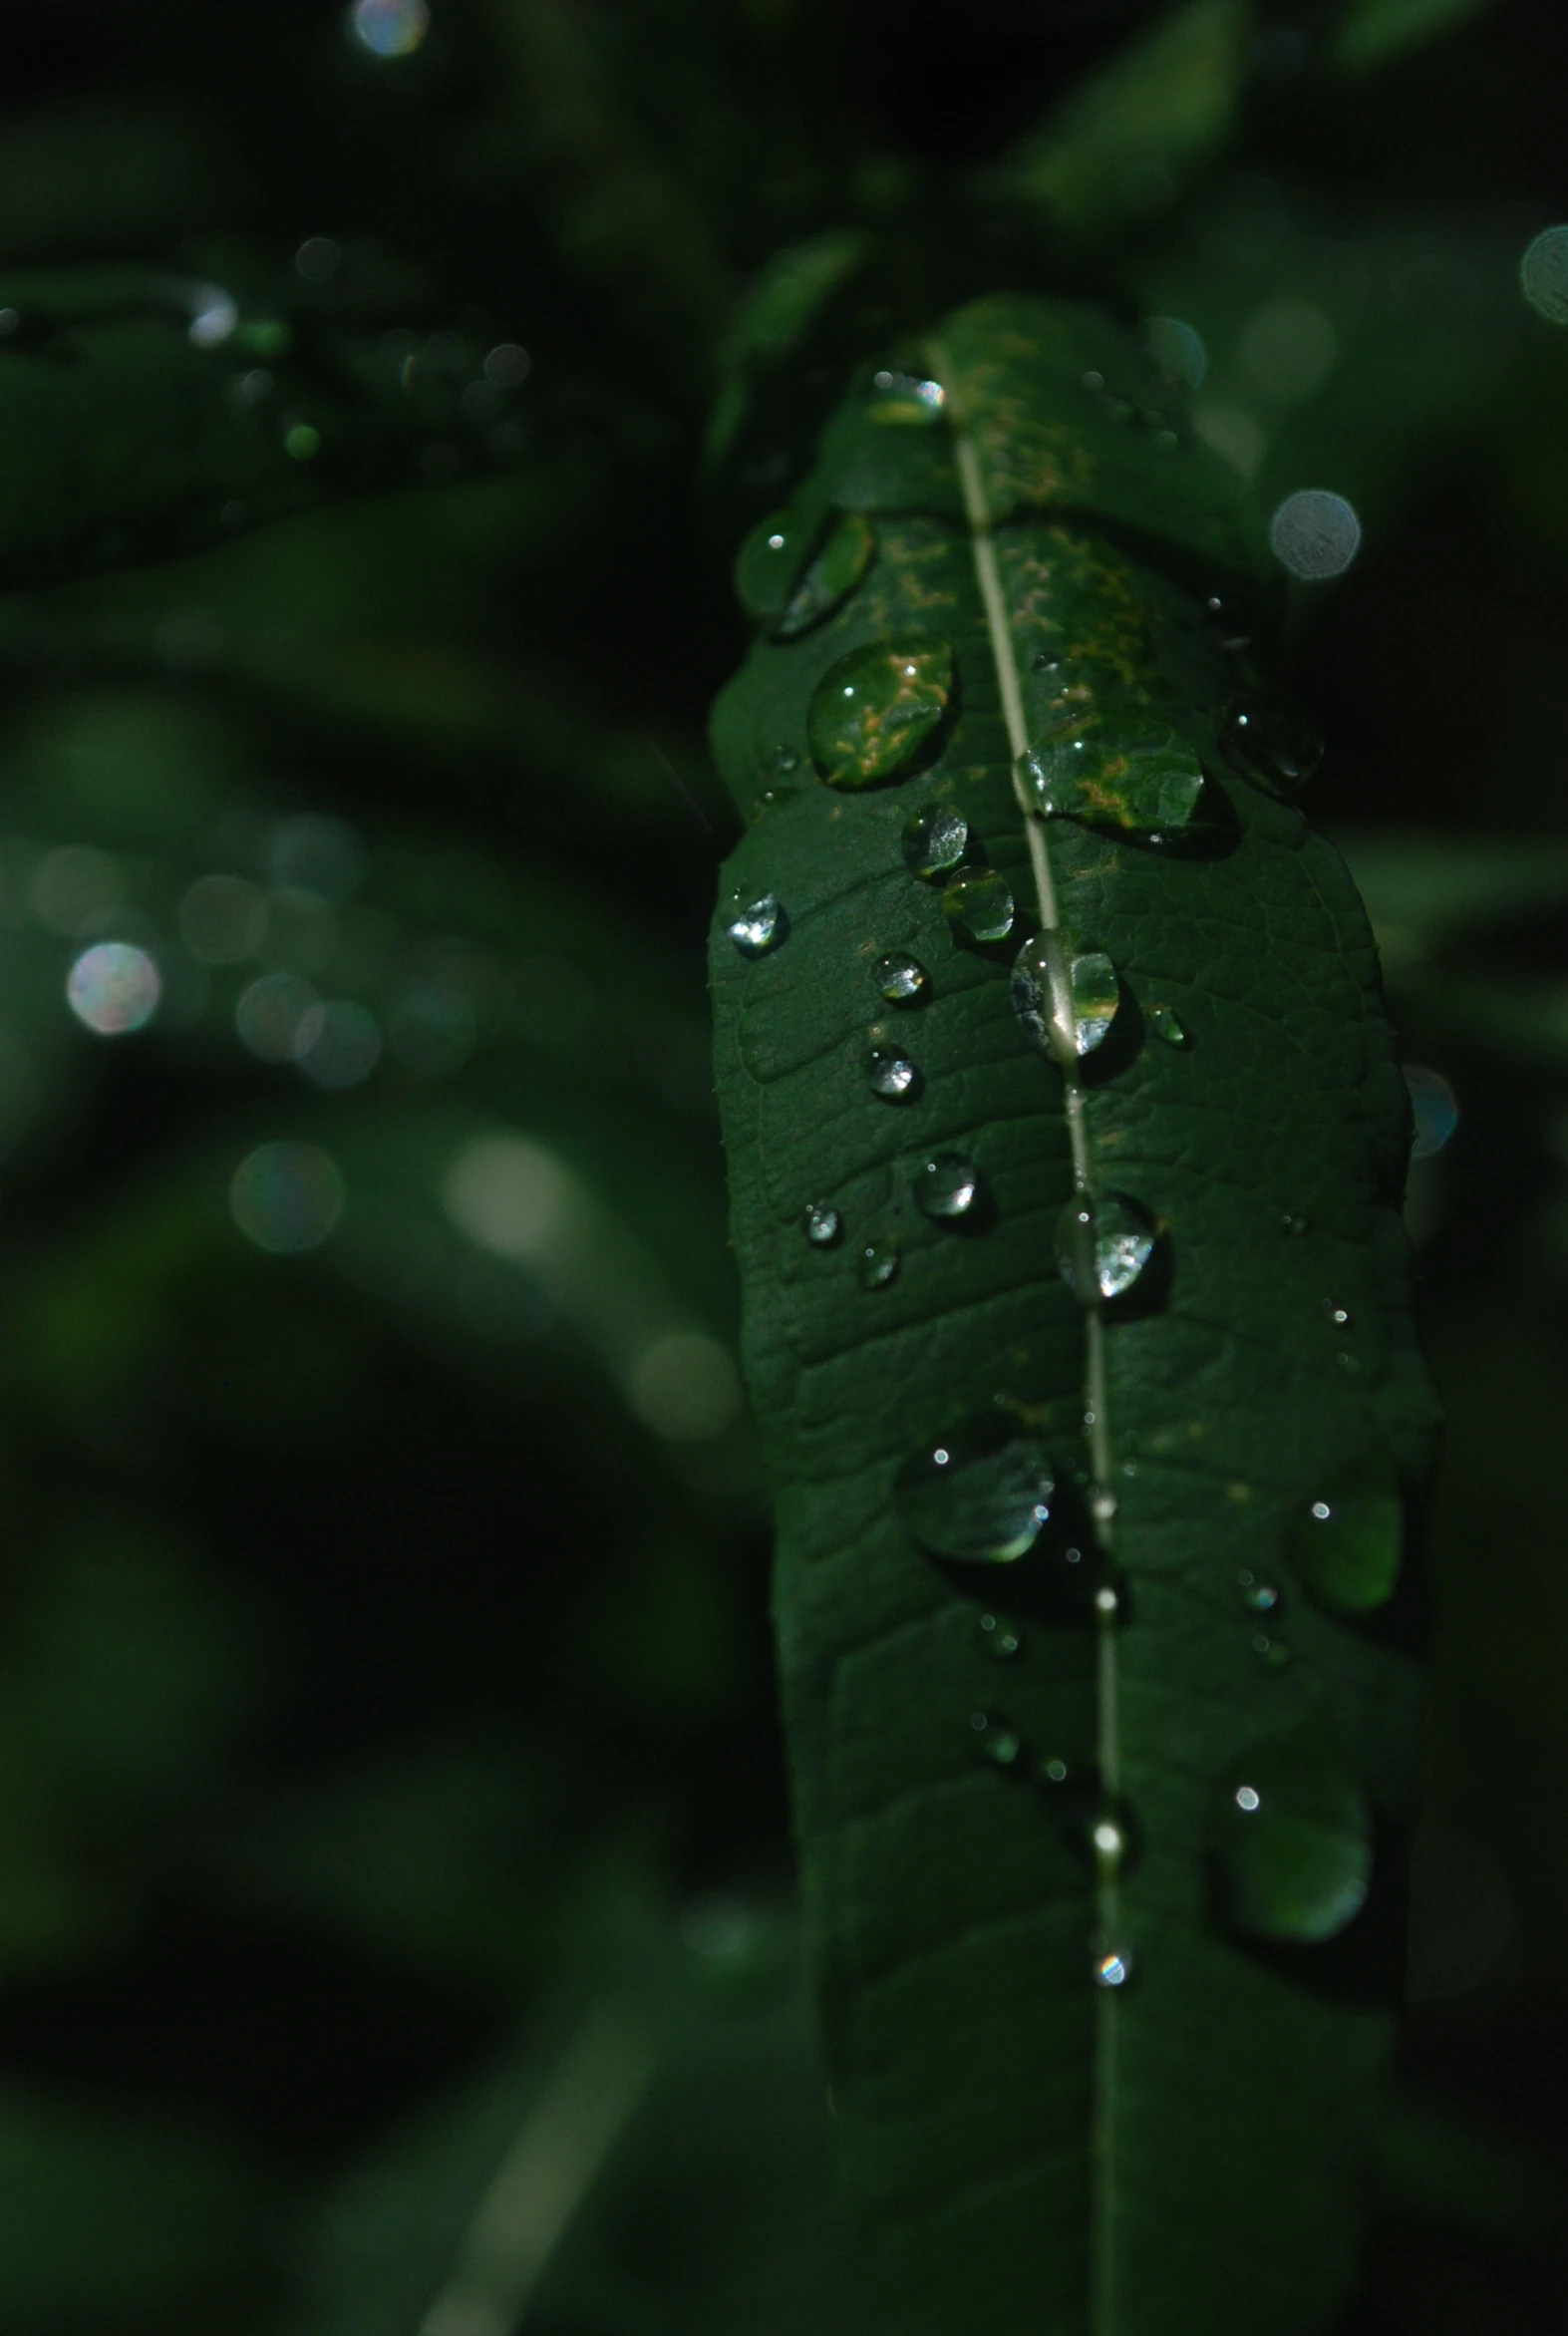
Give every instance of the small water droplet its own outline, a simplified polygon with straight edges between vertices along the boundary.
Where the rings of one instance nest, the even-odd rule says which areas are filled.
[[[842,1223],[839,1213],[831,1207],[815,1203],[807,1203],[802,1211],[801,1218],[802,1229],[808,1242],[817,1247],[828,1247],[836,1244],[842,1236]]]
[[[861,1252],[859,1267],[860,1286],[868,1291],[886,1288],[897,1278],[901,1263],[900,1244],[897,1235],[885,1235],[873,1239],[865,1244]]]
[[[1148,1021],[1156,1036],[1173,1048],[1184,1051],[1191,1045],[1190,1035],[1173,1008],[1163,1004],[1153,1004],[1148,1010]]]
[[[981,1188],[978,1172],[971,1164],[953,1153],[931,1155],[922,1165],[914,1180],[913,1195],[916,1205],[926,1217],[943,1220],[964,1217],[974,1207]]]
[[[1144,1209],[1121,1194],[1107,1193],[1094,1198],[1081,1194],[1069,1203],[1057,1220],[1057,1262],[1063,1278],[1085,1305],[1121,1298],[1135,1286],[1155,1249],[1156,1231]]]
[[[1211,594],[1204,604],[1204,618],[1208,631],[1218,647],[1229,654],[1239,654],[1251,645],[1251,630],[1245,619],[1231,609],[1221,596]]]
[[[1024,1749],[1023,1740],[1018,1731],[992,1713],[977,1711],[971,1714],[970,1725],[979,1757],[998,1768],[1011,1768],[1017,1764]]]
[[[868,417],[875,424],[891,427],[928,427],[943,420],[946,403],[944,386],[936,380],[889,368],[881,368],[872,377],[867,409]]]
[[[1012,929],[1015,913],[1014,898],[1004,878],[991,868],[968,866],[960,868],[944,888],[942,906],[951,926],[962,936],[977,943],[991,943],[1005,939]]]
[[[884,1002],[901,1007],[915,1007],[924,1002],[930,991],[930,978],[924,966],[912,956],[893,952],[880,958],[873,969],[873,979]]]
[[[1405,1077],[1412,1108],[1414,1131],[1411,1157],[1413,1162],[1433,1158],[1443,1150],[1454,1134],[1459,1119],[1459,1107],[1453,1088],[1441,1074],[1427,1067],[1411,1064],[1405,1067]]]
[[[1241,1756],[1218,1783],[1212,1821],[1212,1842],[1220,1907],[1231,1926],[1251,1936],[1316,1944],[1345,1928],[1365,1903],[1372,1871],[1372,1827],[1366,1799],[1338,1752],[1315,1732],[1305,1728],[1266,1740]]]
[[[1367,1613],[1388,1602],[1397,1584],[1404,1552],[1404,1508],[1391,1480],[1388,1484],[1351,1487],[1312,1502],[1295,1517],[1288,1535],[1289,1553],[1310,1596],[1331,1611],[1349,1615]]]
[[[1260,1579],[1247,1569],[1242,1569],[1236,1576],[1243,1606],[1250,1611],[1261,1613],[1272,1611],[1279,1602],[1279,1592],[1276,1586]]]
[[[903,857],[911,872],[925,880],[944,878],[963,861],[969,842],[969,825],[963,815],[950,805],[938,804],[911,816],[902,833]]]
[[[1264,791],[1287,801],[1303,791],[1321,766],[1324,749],[1322,734],[1312,716],[1297,700],[1282,691],[1259,689],[1242,694],[1230,701],[1221,718],[1217,740],[1226,759],[1241,776]]]
[[[1071,935],[1059,929],[1041,934],[1025,942],[1014,965],[1010,987],[1013,1007],[1027,1035],[1042,1052],[1066,1066],[1095,1050],[1107,1036],[1119,1006],[1120,985],[1113,963],[1104,952],[1081,949]]]
[[[767,894],[741,908],[726,927],[728,936],[742,956],[754,959],[766,955],[782,944],[788,932],[787,916],[776,896]]]
[[[916,1541],[936,1555],[968,1562],[1001,1563],[1014,1561],[1033,1548],[1050,1516],[1056,1479],[1049,1455],[1039,1438],[1001,1410],[976,1416],[916,1451],[901,1467],[894,1483],[894,1503],[900,1522]]]
[[[1018,1656],[1022,1648],[1022,1633],[1017,1625],[994,1613],[986,1612],[979,1616],[977,1624],[977,1637],[982,1650],[994,1660],[1009,1661]]]
[[[828,668],[812,694],[807,720],[808,742],[817,769],[828,785],[855,791],[905,772],[944,718],[953,691],[954,656],[947,642],[923,636],[882,642],[851,651]]]
[[[916,1100],[923,1083],[917,1066],[908,1058],[891,1050],[873,1049],[866,1058],[866,1078],[872,1093],[882,1100],[902,1103]]]
[[[1096,1987],[1107,1990],[1119,1990],[1128,1984],[1133,1976],[1134,1962],[1131,1947],[1125,1940],[1109,1941],[1098,1938],[1091,1947],[1091,1975]]]

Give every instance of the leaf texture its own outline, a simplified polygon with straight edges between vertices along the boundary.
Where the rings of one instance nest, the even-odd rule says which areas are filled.
[[[1112,325],[1078,307],[998,297],[857,383],[788,511],[766,521],[740,564],[760,638],[714,716],[719,761],[751,824],[726,872],[711,960],[748,1371],[778,1493],[777,1614],[808,1911],[842,2169],[865,2242],[876,2323],[907,2336],[1301,2336],[1329,2325],[1349,2286],[1401,1945],[1399,1822],[1411,1786],[1418,1678],[1398,1520],[1428,1462],[1434,1411],[1411,1331],[1402,1199],[1410,1119],[1367,921],[1342,861],[1285,797],[1311,753],[1269,762],[1246,742],[1296,718],[1261,686],[1268,586],[1254,519],[1227,468],[1192,442],[1174,390]],[[755,584],[775,537],[793,593]]]

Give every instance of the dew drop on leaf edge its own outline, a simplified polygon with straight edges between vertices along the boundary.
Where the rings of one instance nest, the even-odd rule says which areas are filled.
[[[1335,1748],[1306,1727],[1262,1741],[1228,1765],[1215,1792],[1211,1822],[1211,1839],[1219,1910],[1228,1925],[1248,1936],[1316,1944],[1335,1935],[1355,1917],[1366,1900],[1372,1873],[1372,1823],[1365,1796]]]
[[[969,1563],[1010,1563],[1029,1553],[1049,1520],[1056,1477],[1049,1455],[1039,1437],[1002,1411],[975,1415],[912,1453],[896,1474],[893,1494],[895,1513],[910,1536],[932,1554]]]
[[[764,956],[780,946],[787,936],[788,925],[786,914],[777,897],[771,893],[762,896],[741,908],[726,926],[728,936],[742,956],[753,959]]]
[[[1303,1586],[1316,1603],[1334,1613],[1353,1616],[1373,1611],[1387,1602],[1397,1586],[1403,1555],[1405,1511],[1393,1484],[1349,1487],[1331,1492],[1302,1506],[1292,1519],[1286,1544]]]

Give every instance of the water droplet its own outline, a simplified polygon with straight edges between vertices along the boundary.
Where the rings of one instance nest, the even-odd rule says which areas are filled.
[[[1411,1157],[1413,1162],[1432,1158],[1443,1150],[1455,1131],[1459,1116],[1457,1099],[1449,1082],[1434,1070],[1418,1065],[1406,1065],[1405,1077],[1412,1105],[1414,1132]]]
[[[913,956],[894,952],[879,958],[873,970],[873,979],[880,995],[887,1003],[902,1007],[913,1007],[922,1004],[929,994],[930,978],[925,968]]]
[[[1193,826],[1204,784],[1201,762],[1192,744],[1167,725],[1120,730],[1111,722],[1098,731],[1098,716],[1064,721],[1020,757],[1019,774],[1032,805],[1044,817],[1069,817],[1091,827],[1161,842]]]
[[[84,1026],[103,1038],[126,1035],[144,1028],[157,1010],[162,990],[157,967],[149,952],[126,942],[107,941],[88,948],[72,964],[65,989],[70,1009]]]
[[[741,602],[775,640],[787,640],[799,636],[838,608],[863,577],[875,554],[876,540],[870,521],[857,513],[835,513],[823,534],[819,518],[783,510],[763,520],[746,539],[736,563],[735,582]]]
[[[782,615],[818,523],[806,514],[782,509],[766,516],[745,538],[735,563],[734,584],[744,609],[757,620],[767,622]]]
[[[912,816],[903,829],[902,847],[905,863],[913,874],[927,880],[942,878],[962,863],[969,843],[969,826],[963,815],[950,805],[939,804]]]
[[[892,1102],[910,1102],[916,1100],[923,1083],[918,1067],[908,1058],[891,1050],[873,1049],[866,1059],[866,1077],[872,1093],[881,1099]]]
[[[900,1467],[894,1486],[894,1503],[900,1522],[916,1541],[936,1555],[969,1562],[1007,1563],[1032,1549],[1048,1519],[1056,1482],[1049,1455],[1037,1436],[1001,1411],[976,1416],[918,1451]]]
[[[805,1239],[814,1246],[823,1248],[835,1245],[842,1236],[842,1223],[839,1213],[831,1207],[816,1203],[807,1203],[801,1213],[801,1224]]]
[[[935,1219],[954,1219],[967,1215],[974,1206],[981,1188],[978,1172],[971,1164],[955,1154],[945,1153],[931,1156],[924,1162],[915,1178],[913,1194],[916,1205],[925,1216]]]
[[[885,426],[927,427],[943,419],[946,401],[944,387],[938,381],[883,367],[872,376],[867,412],[871,422]]]
[[[994,1613],[986,1612],[979,1616],[977,1624],[977,1637],[982,1650],[994,1660],[1009,1661],[1018,1656],[1022,1648],[1022,1634],[1017,1625]]]
[[[1096,1987],[1107,1990],[1117,1990],[1127,1985],[1133,1976],[1134,1960],[1130,1945],[1124,1940],[1111,1941],[1097,1939],[1091,1945],[1091,1975]]]
[[[903,641],[885,641],[852,651],[835,662],[817,683],[810,702],[807,724],[810,752],[824,781],[841,789],[856,790],[900,774],[909,767],[943,719],[952,694],[954,670],[952,649],[945,641],[920,636]]]
[[[974,942],[987,943],[1004,940],[1012,929],[1015,913],[1014,898],[1004,878],[993,869],[980,867],[961,867],[943,889],[943,910],[951,926],[962,936]]]
[[[869,1291],[887,1287],[897,1278],[901,1263],[900,1244],[897,1235],[884,1235],[867,1242],[862,1249],[859,1268],[860,1286]]]
[[[1155,1227],[1139,1204],[1113,1192],[1091,1198],[1080,1194],[1062,1211],[1057,1228],[1057,1261],[1062,1276],[1085,1305],[1119,1298],[1131,1290],[1145,1269],[1155,1247]]]
[[[1302,791],[1320,768],[1324,750],[1322,734],[1310,713],[1297,700],[1278,690],[1248,691],[1230,701],[1221,718],[1218,734],[1220,748],[1237,773],[1270,794],[1287,801]]]
[[[1247,621],[1218,595],[1210,595],[1203,606],[1205,625],[1216,645],[1228,654],[1239,654],[1251,645],[1251,631]]]
[[[1165,1043],[1175,1049],[1184,1050],[1190,1046],[1190,1035],[1173,1008],[1163,1004],[1153,1004],[1148,1010],[1148,1022],[1155,1034]]]
[[[978,1755],[990,1764],[1002,1768],[1011,1768],[1016,1765],[1024,1748],[1019,1732],[993,1714],[983,1711],[971,1713],[970,1724]]]
[[[1120,985],[1113,963],[1103,952],[1080,950],[1071,935],[1056,929],[1025,942],[1013,967],[1011,990],[1013,1007],[1032,1042],[1054,1060],[1068,1064],[1096,1049],[1108,1034],[1119,1005]]]
[[[1275,509],[1270,522],[1269,541],[1277,557],[1291,573],[1302,580],[1321,581],[1343,574],[1355,560],[1362,541],[1361,523],[1353,506],[1342,497],[1327,490],[1309,489],[1290,494]]]
[[[1403,1558],[1404,1515],[1402,1502],[1391,1485],[1351,1488],[1314,1501],[1298,1513],[1289,1530],[1288,1549],[1305,1587],[1316,1601],[1335,1613],[1354,1615],[1369,1612],[1384,1604],[1395,1591]]]
[[[1242,1756],[1220,1780],[1215,1797],[1212,1837],[1220,1905],[1231,1926],[1251,1936],[1314,1943],[1333,1937],[1355,1917],[1366,1900],[1372,1869],[1371,1820],[1365,1797],[1338,1753],[1314,1732],[1304,1729],[1264,1741]]]
[[[1261,1613],[1272,1611],[1279,1602],[1279,1590],[1273,1585],[1260,1579],[1247,1569],[1242,1569],[1236,1576],[1243,1606],[1250,1611]]]
[[[728,936],[742,956],[755,959],[764,956],[782,944],[788,934],[787,915],[775,895],[765,894],[739,910],[726,927]]]

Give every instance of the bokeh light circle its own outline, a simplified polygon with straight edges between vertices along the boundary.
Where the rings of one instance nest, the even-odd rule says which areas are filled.
[[[72,1011],[86,1027],[102,1037],[125,1035],[145,1027],[156,1011],[162,990],[157,966],[147,951],[126,942],[99,942],[82,953],[72,965],[67,983],[67,999]]]
[[[1568,224],[1557,224],[1542,230],[1529,243],[1520,261],[1520,283],[1525,299],[1544,319],[1559,325],[1568,324]]]
[[[1296,577],[1313,582],[1342,575],[1353,562],[1361,546],[1362,532],[1358,514],[1348,501],[1331,491],[1311,488],[1287,496],[1273,512],[1269,532],[1271,547],[1284,566]]]
[[[237,1228],[256,1245],[272,1254],[296,1254],[319,1246],[337,1226],[344,1205],[345,1187],[341,1172],[329,1154],[309,1143],[277,1140],[258,1147],[241,1162],[230,1180],[229,1207]]]
[[[356,0],[348,15],[353,37],[369,52],[381,58],[399,58],[413,54],[422,44],[429,30],[430,12],[425,0]]]

